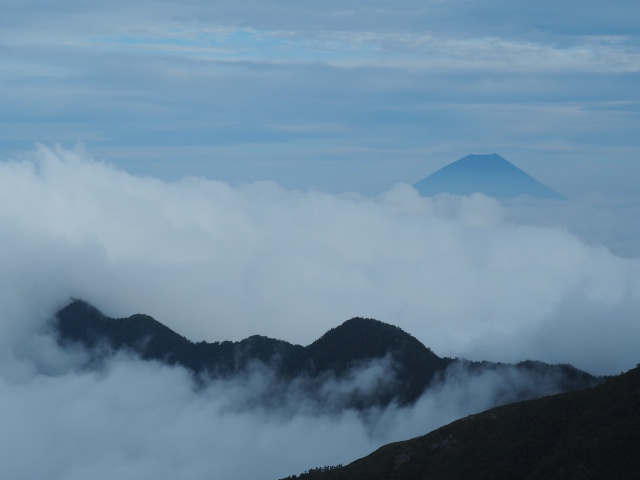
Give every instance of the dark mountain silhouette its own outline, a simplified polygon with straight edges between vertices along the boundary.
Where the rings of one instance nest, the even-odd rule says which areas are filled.
[[[373,453],[346,466],[314,468],[303,474],[291,476],[283,480],[427,480],[486,479],[505,480],[518,479],[539,480],[559,479],[629,480],[640,478],[640,366],[592,388],[503,406],[461,419],[421,437],[384,446]]]
[[[238,342],[192,342],[147,315],[136,314],[126,318],[116,319],[107,317],[94,307],[80,300],[75,300],[56,314],[55,323],[59,343],[63,345],[80,345],[88,351],[92,365],[117,352],[128,352],[143,359],[181,365],[192,371],[198,381],[205,382],[209,379],[231,378],[259,365],[269,368],[275,375],[273,396],[294,379],[305,379],[304,386],[310,394],[318,390],[326,379],[345,379],[356,370],[365,368],[372,362],[386,360],[388,365],[383,381],[373,392],[354,392],[339,407],[362,409],[378,405],[387,405],[394,401],[401,405],[413,404],[430,384],[443,380],[449,366],[463,365],[471,371],[480,371],[516,368],[520,371],[530,373],[542,383],[554,376],[553,391],[574,390],[595,384],[599,379],[568,365],[550,365],[539,362],[524,362],[514,366],[489,362],[467,362],[463,360],[439,357],[416,339],[399,328],[373,319],[353,318],[330,330],[317,340],[306,347],[262,336],[253,336]],[[540,391],[521,388],[509,398],[530,398],[542,395]]]
[[[563,199],[564,197],[541,183],[508,161],[496,154],[489,154],[485,155],[469,155],[444,167],[413,185],[422,196],[431,196],[441,193],[448,193],[454,195],[469,195],[479,192],[495,198],[510,198],[525,195],[538,198]]]
[[[395,381],[395,389],[381,392],[382,404],[387,404],[394,399],[401,404],[409,404],[418,399],[437,374],[443,372],[455,360],[438,356],[416,339],[399,328],[373,319],[353,318],[332,329],[305,349],[305,360],[300,365],[299,373],[305,372],[313,376],[328,371],[334,371],[339,377],[355,364],[364,364],[369,361],[390,355],[393,359],[392,365]]]
[[[119,351],[124,351],[136,354],[142,359],[159,361],[170,365],[179,364],[200,375],[205,375],[215,378],[224,378],[244,370],[253,362],[259,362],[289,365],[297,365],[303,352],[303,347],[278,340],[256,335],[238,342],[227,341],[210,343],[204,342],[194,343],[147,315],[137,314],[126,318],[116,319],[107,317],[91,305],[81,300],[75,300],[56,314],[56,326],[59,342],[64,345],[79,344],[90,350],[95,361]]]

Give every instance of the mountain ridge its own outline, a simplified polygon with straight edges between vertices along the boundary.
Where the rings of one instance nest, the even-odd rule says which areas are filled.
[[[471,362],[438,356],[415,338],[398,327],[377,320],[355,317],[330,330],[306,347],[267,337],[255,335],[238,342],[192,342],[149,316],[138,314],[119,319],[109,318],[84,301],[76,299],[55,314],[54,325],[60,345],[79,345],[87,351],[93,364],[119,351],[132,353],[143,360],[157,361],[170,365],[181,365],[191,371],[199,382],[205,382],[211,379],[228,379],[247,371],[259,362],[275,374],[274,390],[279,381],[281,386],[303,377],[307,394],[319,390],[327,378],[348,379],[355,369],[361,369],[374,362],[387,362],[388,373],[380,380],[386,382],[380,389],[365,393],[355,392],[343,400],[342,407],[360,410],[376,406],[385,406],[395,402],[401,406],[413,404],[430,386],[443,379],[451,365],[461,365],[479,371],[513,368],[536,375],[542,380],[548,377],[550,371],[558,375],[557,388],[562,390],[583,388],[598,382],[598,378],[571,366],[549,365],[512,365],[489,362]],[[522,389],[514,394],[524,398],[536,393]]]

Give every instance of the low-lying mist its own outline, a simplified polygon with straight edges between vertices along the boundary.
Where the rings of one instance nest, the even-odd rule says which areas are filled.
[[[504,366],[492,371],[475,372],[460,364],[450,369],[413,406],[401,407],[394,404],[360,411],[340,408],[353,391],[362,392],[395,380],[387,357],[355,368],[340,379],[327,377],[317,395],[310,397],[304,383],[310,379],[301,378],[286,384],[278,382],[264,365],[255,364],[237,377],[197,384],[186,369],[142,360],[122,354],[107,359],[97,367],[86,368],[82,351],[61,350],[47,337],[36,342],[47,352],[47,358],[37,358],[38,362],[55,360],[56,369],[23,371],[22,376],[2,379],[0,386],[3,433],[0,437],[0,470],[5,477],[14,479],[43,478],[78,479],[82,478],[169,479],[175,478],[276,479],[318,465],[347,463],[386,443],[422,434],[463,416],[518,399],[524,390],[539,395],[557,392],[557,379],[515,370],[514,366]]]
[[[20,160],[0,162],[0,402],[0,472],[4,478],[277,478],[320,465],[348,462],[387,442],[420,434],[454,419],[511,399],[510,392],[539,381],[507,370],[479,375],[463,370],[449,372],[448,379],[411,407],[357,412],[328,407],[352,388],[375,388],[376,382],[386,381],[384,361],[353,372],[350,382],[328,382],[321,401],[301,397],[293,384],[275,408],[266,408],[255,400],[271,377],[257,365],[243,378],[196,387],[186,370],[117,356],[96,370],[83,369],[83,352],[61,350],[54,341],[49,321],[73,297],[85,299],[113,318],[145,312],[194,341],[238,340],[257,333],[305,345],[349,317],[366,316],[397,325],[440,355],[509,362],[527,359],[571,363],[594,374],[615,374],[636,364],[640,305],[639,203],[632,199],[574,199],[564,203],[523,201],[503,204],[484,196],[422,198],[409,185],[397,185],[374,199],[354,194],[331,195],[320,192],[287,192],[270,182],[235,186],[197,177],[173,183],[132,175],[92,159],[84,152],[40,147]],[[552,379],[540,391],[554,391]]]

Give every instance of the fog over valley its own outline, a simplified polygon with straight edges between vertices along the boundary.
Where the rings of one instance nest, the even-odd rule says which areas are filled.
[[[269,372],[256,364],[239,378],[214,380],[198,387],[184,367],[142,361],[122,352],[95,368],[86,368],[86,353],[79,348],[61,348],[50,324],[56,312],[75,298],[86,300],[113,318],[144,312],[193,341],[237,341],[257,333],[305,346],[353,316],[374,318],[401,327],[440,356],[507,362],[535,359],[551,363],[569,363],[596,375],[616,374],[638,363],[637,340],[640,336],[640,199],[589,195],[562,200],[511,199],[500,202],[484,195],[421,197],[411,185],[400,183],[375,196],[287,190],[270,181],[233,185],[197,176],[171,181],[133,174],[95,159],[83,149],[40,146],[32,151],[0,162],[0,318],[0,417],[6,433],[0,436],[0,474],[7,478],[225,478],[229,479],[278,478],[318,465],[348,462],[388,442],[413,436],[510,398],[503,385],[522,386],[535,381],[508,369],[498,373],[477,375],[463,369],[449,372],[445,380],[411,406],[394,405],[362,412],[321,408],[292,385],[277,409],[268,409],[252,399],[269,385]],[[327,405],[353,388],[368,389],[392,379],[384,359],[356,368],[347,382],[340,379],[325,384]]]

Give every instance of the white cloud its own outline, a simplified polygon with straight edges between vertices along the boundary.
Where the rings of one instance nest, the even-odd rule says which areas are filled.
[[[350,316],[369,316],[401,326],[442,355],[463,355],[471,349],[492,353],[497,361],[504,348],[510,360],[537,355],[550,348],[543,338],[512,352],[508,342],[522,332],[550,321],[563,322],[558,313],[590,301],[597,313],[591,322],[609,322],[620,315],[619,327],[606,334],[623,341],[634,328],[621,313],[638,308],[640,264],[636,258],[620,258],[598,244],[608,239],[584,233],[599,231],[588,225],[588,217],[576,207],[540,206],[538,211],[503,206],[485,196],[422,198],[409,186],[399,185],[377,198],[331,195],[319,192],[287,192],[271,182],[236,187],[196,177],[169,184],[152,178],[137,177],[87,158],[86,153],[41,147],[28,161],[1,163],[2,227],[6,247],[1,282],[16,308],[29,310],[33,297],[50,309],[72,296],[88,299],[111,315],[122,316],[137,312],[148,313],[195,340],[239,339],[257,333],[306,344]],[[601,228],[609,231],[613,249],[635,231],[634,227],[613,218]],[[608,363],[615,371],[628,367],[628,358],[618,363],[615,348]],[[578,365],[596,370],[602,357]],[[547,207],[552,214],[556,221],[542,222]],[[580,346],[580,335],[571,341]]]
[[[613,254],[639,227],[616,219],[618,212],[637,223],[627,203],[606,203],[606,215],[599,213],[604,236],[588,223],[595,204],[576,200],[561,205],[523,201],[504,206],[485,196],[421,198],[409,185],[398,185],[378,197],[287,191],[270,182],[235,187],[202,178],[188,178],[172,183],[133,175],[91,159],[86,152],[42,147],[22,160],[0,162],[0,262],[0,395],[3,399],[0,470],[6,478],[238,478],[277,478],[320,465],[345,463],[387,442],[423,433],[442,424],[507,399],[519,386],[541,383],[507,370],[478,377],[461,371],[410,409],[392,408],[363,415],[319,409],[318,403],[301,397],[295,384],[285,391],[279,410],[245,408],[271,384],[269,375],[259,368],[239,382],[215,382],[205,390],[195,390],[185,371],[118,357],[98,371],[81,371],[82,352],[61,352],[48,329],[48,318],[72,296],[86,299],[113,317],[145,312],[194,340],[235,340],[257,333],[305,344],[352,316],[367,316],[400,326],[439,354],[509,361],[528,359],[569,362],[596,373],[616,373],[637,363],[638,313],[640,309],[640,262],[634,249],[624,257]],[[368,390],[389,379],[384,361],[353,372],[350,383],[329,381],[322,392],[327,405],[339,405],[353,389]]]

